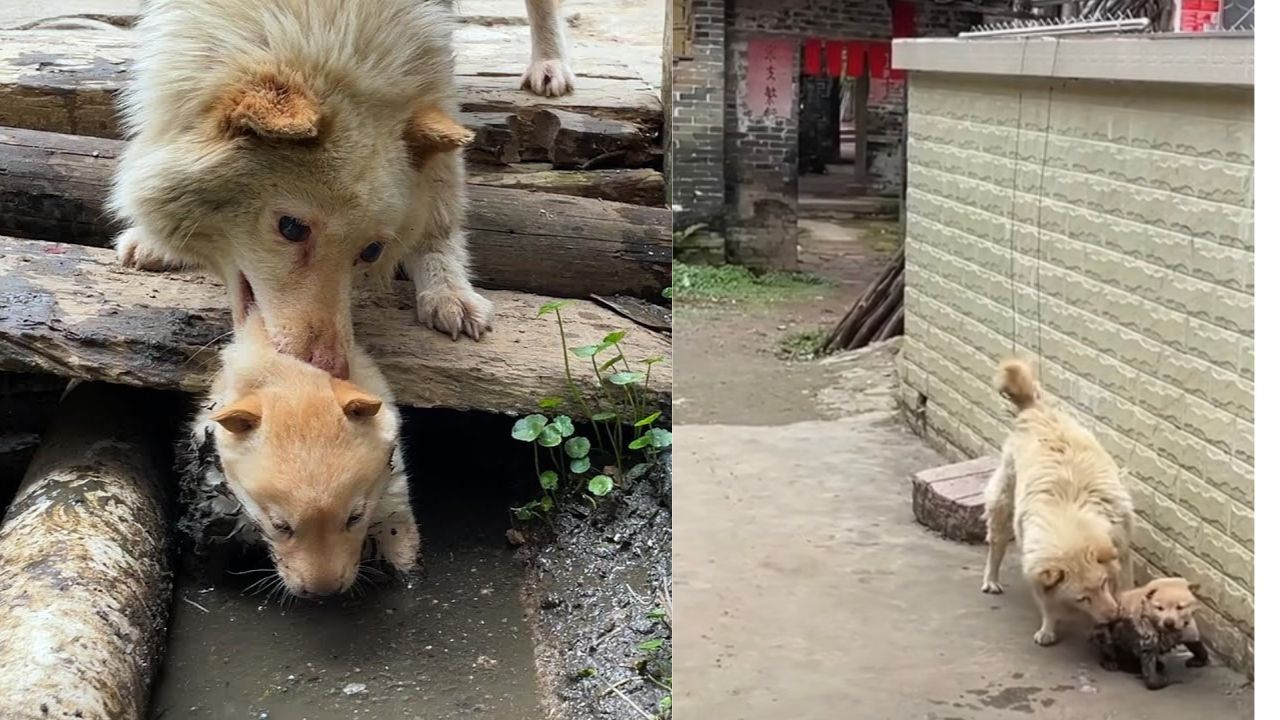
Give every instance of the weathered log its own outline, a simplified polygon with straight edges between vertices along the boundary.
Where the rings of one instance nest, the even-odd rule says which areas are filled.
[[[542,293],[562,297],[588,298],[591,294],[619,294],[656,299],[669,284],[672,253],[671,211],[511,188],[472,185],[469,190],[470,208],[467,223],[477,280],[484,287]],[[116,230],[105,219],[102,206],[122,143],[112,140],[0,127],[0,234],[107,247]]]
[[[119,137],[114,98],[126,78],[128,65],[135,52],[135,40],[131,31],[61,30],[32,29],[0,31],[0,46],[6,50],[0,61],[0,125],[112,138]],[[573,93],[560,98],[545,98],[519,90],[519,65],[528,60],[527,35],[521,34],[519,45],[503,46],[459,42],[458,84],[463,112],[513,114],[528,118],[543,110],[558,110],[618,120],[655,131],[662,125],[662,109],[656,91],[642,79],[606,72],[593,76],[585,65],[579,65]],[[494,63],[503,59],[511,69],[495,75]]]
[[[902,304],[900,299],[895,302],[894,298],[900,298],[904,292],[905,282],[905,274],[898,274],[886,297],[867,318],[851,341],[848,349],[858,349],[869,343],[877,331],[892,314],[895,306]]]
[[[892,315],[876,333],[871,342],[879,342],[902,334],[904,329],[905,305],[902,298],[899,298]]]
[[[147,273],[119,268],[112,252],[103,249],[0,237],[0,371],[45,372],[62,376],[203,393],[216,366],[216,350],[230,328],[227,296],[220,283],[199,273]],[[492,332],[480,342],[455,341],[416,322],[413,289],[400,281],[386,291],[362,291],[353,308],[356,337],[378,362],[400,404],[419,407],[442,407],[509,413],[537,412],[537,400],[547,396],[567,396],[560,334],[553,316],[534,317],[549,297],[497,291],[485,293],[498,306]],[[671,357],[671,340],[587,301],[562,309],[568,346],[591,345],[615,329],[628,331],[623,343],[630,358]],[[654,364],[650,385],[659,404],[670,405],[671,364]],[[576,380],[589,398],[601,397],[589,362],[569,356]],[[563,410],[581,416],[580,409],[567,403]]]
[[[905,270],[905,246],[902,246],[884,267],[880,274],[858,299],[829,335],[823,344],[820,352],[825,353],[840,350],[851,349],[854,336],[858,334],[869,316],[876,311],[887,295],[895,281]]]
[[[468,175],[468,182],[475,185],[527,190],[605,200],[636,205],[659,207],[664,206],[665,182],[662,173],[649,169],[626,169],[624,170],[509,172],[484,173],[473,172]]]
[[[163,429],[177,418],[153,392],[100,384],[81,384],[68,394],[49,433],[45,436],[0,529],[0,716],[9,720],[80,718],[87,720],[130,720],[144,717],[151,683],[160,663],[171,601],[173,542],[170,534],[169,461],[166,454],[172,440]]]
[[[463,113],[460,120],[475,132],[475,138],[467,148],[467,158],[471,163],[490,164],[512,164],[524,162],[552,162],[556,167],[573,169],[592,168],[644,167],[654,164],[656,133],[653,129],[630,121],[595,118],[589,115],[559,110],[538,109],[521,113],[484,112]]]

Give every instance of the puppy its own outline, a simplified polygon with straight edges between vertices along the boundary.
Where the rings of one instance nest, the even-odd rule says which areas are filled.
[[[489,328],[493,305],[471,287],[464,230],[465,182],[461,151],[473,134],[458,123],[452,40],[453,20],[447,6],[417,0],[151,0],[135,28],[140,46],[120,108],[127,142],[114,179],[109,207],[128,227],[114,242],[122,264],[155,271],[195,265],[219,273],[227,285],[236,324],[257,308],[277,349],[347,378],[352,341],[350,307],[354,275],[386,280],[402,264],[417,288],[417,318],[456,339],[461,333],[477,339]]]
[[[1146,687],[1151,690],[1161,689],[1169,683],[1161,656],[1173,650],[1183,644],[1193,655],[1185,662],[1188,668],[1208,665],[1208,653],[1200,637],[1194,614],[1198,608],[1197,585],[1182,578],[1171,577],[1152,580],[1145,586],[1126,591],[1119,596],[1120,614],[1113,622],[1096,627],[1092,639],[1101,649],[1103,667],[1109,670],[1121,670],[1142,675]]]
[[[1050,645],[1057,641],[1057,624],[1063,610],[1074,609],[1089,615],[1095,623],[1110,622],[1119,610],[1114,594],[1132,585],[1130,541],[1133,519],[1133,505],[1114,461],[1091,434],[1066,413],[1043,403],[1031,367],[1015,358],[1001,363],[996,379],[997,389],[1017,407],[1013,429],[1003,446],[1001,462],[987,484],[985,512],[989,547],[982,592],[1003,593],[998,574],[1009,542],[1016,540],[1021,549],[1023,573],[1031,585],[1043,621],[1033,637],[1038,645]]]
[[[272,348],[259,313],[253,313],[221,356],[222,367],[192,428],[194,455],[202,459],[188,475],[183,494],[189,509],[185,524],[199,533],[220,515],[233,519],[230,537],[267,545],[284,586],[298,597],[313,598],[345,592],[357,579],[366,550],[374,552],[402,573],[414,569],[418,557],[419,531],[409,500],[407,480],[399,444],[399,416],[384,378],[366,354],[353,347],[351,381],[341,380]]]

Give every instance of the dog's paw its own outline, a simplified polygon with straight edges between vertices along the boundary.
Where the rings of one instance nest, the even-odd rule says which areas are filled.
[[[984,581],[981,588],[981,592],[989,594],[1001,594],[1005,591],[999,582],[989,581]]]
[[[1207,666],[1208,662],[1207,658],[1202,658],[1192,657],[1186,660],[1185,665],[1188,668],[1199,668]]]
[[[484,333],[491,330],[491,320],[494,308],[493,303],[469,288],[461,290],[442,293],[422,292],[417,295],[417,315],[420,322],[431,326],[457,340],[461,333],[475,340],[480,340]]]
[[[567,62],[561,59],[544,59],[535,61],[529,65],[522,78],[522,88],[541,96],[550,97],[557,97],[572,93],[575,77]]]
[[[139,228],[131,227],[120,235],[116,240],[115,245],[118,261],[122,266],[147,271],[157,272],[183,269],[187,264],[154,247]]]
[[[385,560],[397,571],[406,575],[410,574],[418,568],[420,553],[420,535],[416,524],[411,520],[406,523],[398,523],[387,528],[380,533],[379,542],[380,552]]]
[[[1036,644],[1042,646],[1049,646],[1055,644],[1058,639],[1055,632],[1050,630],[1040,629],[1033,635],[1033,639]]]

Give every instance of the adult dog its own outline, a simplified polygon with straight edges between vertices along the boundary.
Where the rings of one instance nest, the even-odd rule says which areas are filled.
[[[1001,363],[996,379],[996,388],[1017,407],[1015,423],[1003,447],[1001,463],[987,485],[985,513],[989,546],[982,590],[988,593],[1003,593],[999,572],[1008,544],[1016,539],[1022,554],[1022,568],[1042,614],[1042,622],[1033,639],[1038,645],[1050,645],[1057,641],[1057,625],[1064,609],[1074,609],[1089,615],[1096,624],[1114,620],[1118,611],[1116,595],[1132,585],[1130,543],[1134,514],[1130,495],[1121,481],[1118,466],[1090,433],[1065,412],[1044,403],[1033,372],[1025,362],[1013,359]]]
[[[478,340],[489,327],[493,306],[471,287],[464,231],[465,179],[461,150],[472,134],[458,123],[452,39],[453,21],[448,3],[408,0],[150,0],[136,27],[140,48],[122,102],[123,127],[129,140],[113,185],[110,208],[128,226],[115,242],[122,264],[154,271],[201,265],[226,280],[237,327],[255,306],[261,309],[271,339],[280,350],[344,378],[349,373],[351,288],[356,274],[386,279],[402,264],[416,285],[418,318],[456,339],[462,333]],[[534,39],[533,60],[523,82],[537,93],[558,94],[572,87],[559,4],[554,0],[528,0]]]

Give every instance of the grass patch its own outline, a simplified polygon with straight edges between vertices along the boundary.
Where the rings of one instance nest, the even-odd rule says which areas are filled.
[[[776,354],[780,359],[792,361],[802,361],[814,359],[829,334],[828,330],[820,328],[794,330],[786,334],[779,343]]]
[[[867,237],[871,247],[875,252],[888,255],[896,252],[902,244],[902,238],[900,225],[894,223],[874,226],[867,231]]]
[[[832,282],[807,273],[784,272],[774,271],[756,274],[741,266],[732,265],[714,266],[688,264],[676,261],[673,265],[673,294],[677,300],[699,300],[719,302],[773,301],[818,294],[834,286]]]

